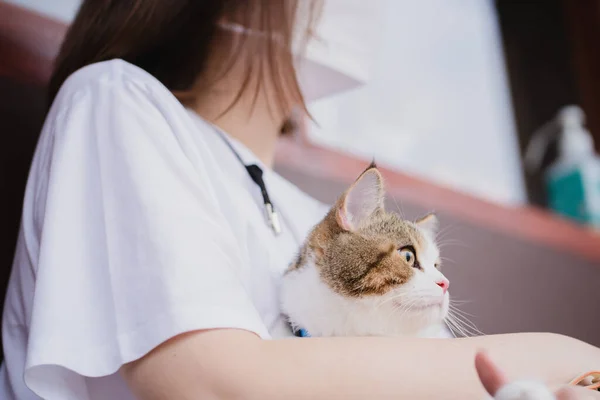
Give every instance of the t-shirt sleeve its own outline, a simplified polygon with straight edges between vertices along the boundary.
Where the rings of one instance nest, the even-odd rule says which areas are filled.
[[[186,157],[182,141],[143,84],[135,82],[99,82],[60,99],[59,114],[51,115],[44,128],[53,140],[48,183],[40,231],[39,255],[25,375],[26,384],[39,394],[65,392],[61,398],[78,398],[76,390],[85,391],[81,377],[100,377],[115,373],[123,364],[139,358],[167,339],[188,331],[212,328],[240,328],[268,338],[268,333],[237,272],[242,261],[233,234],[220,209],[204,171]]]

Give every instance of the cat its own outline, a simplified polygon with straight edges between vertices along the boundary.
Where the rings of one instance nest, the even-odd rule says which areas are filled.
[[[306,332],[302,336],[401,336],[438,337],[449,311],[449,281],[440,270],[441,265],[440,252],[435,240],[439,224],[435,214],[429,214],[413,222],[385,210],[383,177],[373,162],[342,195],[321,222],[312,229],[294,261],[284,274],[281,287],[282,312],[287,316],[292,327],[297,332]],[[499,400],[551,400],[555,398],[543,384],[530,381],[520,381],[505,385],[495,398]]]
[[[449,280],[440,272],[441,262],[435,237],[439,222],[434,214],[429,214],[415,222],[404,220],[398,214],[385,211],[383,178],[373,163],[338,200],[326,216],[310,233],[297,258],[284,275],[282,283],[282,309],[295,330],[303,329],[313,336],[436,336],[441,330],[449,308]]]

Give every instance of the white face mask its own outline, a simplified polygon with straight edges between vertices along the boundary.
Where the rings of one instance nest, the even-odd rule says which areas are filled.
[[[301,48],[302,43],[298,40],[294,41],[293,53],[298,56],[296,68],[301,89],[307,102],[312,101],[360,86],[368,81],[376,36],[379,14],[379,0],[325,0],[323,11],[316,32],[317,40],[311,40],[305,48]],[[267,33],[249,28],[235,23],[224,22],[219,24],[220,28],[239,34],[268,37]],[[274,35],[271,39],[277,41],[282,39]]]

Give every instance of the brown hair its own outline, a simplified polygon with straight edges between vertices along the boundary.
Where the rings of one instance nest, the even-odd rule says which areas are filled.
[[[253,59],[245,60],[246,75],[234,101],[225,112],[239,100],[246,90],[254,90],[256,96],[267,78],[271,78],[279,112],[289,112],[292,106],[299,105],[306,113],[306,106],[296,78],[292,48],[299,21],[307,21],[303,27],[306,40],[313,31],[321,5],[320,1],[293,0],[84,0],[62,46],[49,87],[49,99],[51,103],[62,84],[75,71],[89,64],[119,58],[138,66],[154,76],[178,97],[184,103],[193,102],[195,94],[213,84],[228,73],[242,53]],[[231,40],[231,33],[219,27],[219,22],[232,22],[262,33],[261,35],[241,35],[239,40]],[[218,71],[208,76],[209,60],[215,48],[227,56],[219,60]],[[309,5],[305,10],[299,7]],[[222,50],[229,43],[229,49]]]

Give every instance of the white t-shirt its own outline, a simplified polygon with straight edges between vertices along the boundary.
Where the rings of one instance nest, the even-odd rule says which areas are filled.
[[[326,213],[325,207],[264,166],[240,143],[229,139],[246,163],[258,163],[264,169],[264,178],[272,200],[282,219],[282,233],[276,237],[265,221],[261,192],[213,127],[182,106],[160,82],[141,69],[118,59],[85,67],[71,76],[61,89],[46,120],[33,161],[24,202],[23,219],[3,317],[4,363],[0,371],[0,399],[25,400],[43,398],[53,400],[128,400],[133,398],[117,371],[123,364],[139,358],[164,341],[186,331],[210,328],[234,327],[251,331],[263,338],[292,335],[280,314],[277,290],[280,276],[292,260],[308,230]]]

